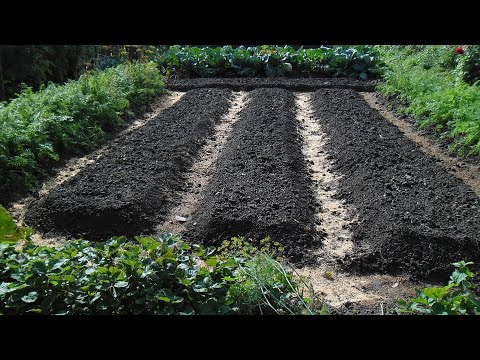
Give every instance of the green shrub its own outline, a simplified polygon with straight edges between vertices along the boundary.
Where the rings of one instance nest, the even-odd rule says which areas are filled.
[[[47,314],[215,314],[231,313],[235,310],[226,303],[229,282],[235,278],[233,271],[237,265],[234,261],[214,263],[210,256],[213,249],[193,248],[169,233],[157,239],[142,237],[137,238],[138,243],[131,242],[122,237],[113,239],[105,243],[90,244],[86,241],[72,241],[57,249],[29,244],[21,251],[15,251],[14,245],[0,244],[0,275],[2,279],[0,290],[0,311],[6,314],[40,313]],[[196,260],[197,256],[205,260],[212,270],[199,266]]]
[[[419,313],[435,315],[480,315],[480,299],[476,293],[478,290],[476,285],[468,280],[474,278],[475,274],[467,267],[474,264],[470,262],[461,261],[453,264],[456,268],[450,278],[448,285],[444,287],[432,287],[421,290],[416,289],[417,297],[407,301],[400,301],[400,312],[407,313]]]
[[[187,77],[208,77],[231,76],[249,77],[260,76],[274,77],[294,75],[333,77],[350,77],[364,79],[378,77],[381,63],[377,53],[372,47],[364,46],[349,47],[345,46],[327,47],[323,46],[318,48],[306,49],[296,49],[290,46],[264,46],[248,47],[240,46],[206,47],[172,46],[164,52],[158,53],[152,57],[163,73],[172,74]]]
[[[473,84],[480,80],[480,45],[468,45],[464,47],[464,54],[460,57],[460,62],[459,67],[464,81],[469,84]]]
[[[458,77],[458,67],[463,56],[456,54],[454,46],[385,46],[379,48],[387,65],[384,77],[385,81],[379,84],[378,90],[387,95],[398,95],[410,104],[403,111],[416,117],[419,126],[423,128],[429,128],[437,132],[440,138],[449,140],[451,144],[450,150],[462,155],[480,155],[480,124],[478,120],[480,116],[480,88],[476,86],[470,86]]]
[[[106,134],[123,125],[126,117],[130,115],[136,110],[142,110],[151,98],[163,90],[163,83],[158,70],[153,63],[139,64],[123,64],[103,71],[94,71],[81,77],[76,81],[70,81],[63,85],[50,84],[35,93],[29,88],[24,89],[19,96],[8,103],[0,104],[0,191],[19,190],[34,186],[38,178],[46,174],[47,170],[62,157],[91,150],[105,138]]]
[[[172,234],[164,234],[157,238],[147,237],[136,237],[134,242],[122,237],[113,238],[107,242],[93,244],[82,240],[66,242],[62,247],[56,248],[35,245],[30,241],[31,229],[18,228],[8,213],[0,205],[0,314],[22,314],[29,313],[52,314],[310,314],[317,313],[311,305],[312,299],[304,296],[304,288],[299,279],[286,266],[282,259],[272,255],[271,248],[282,250],[267,238],[262,241],[262,247],[257,249],[241,238],[234,238],[224,243],[217,255],[215,249],[185,243],[179,237]],[[17,250],[17,240],[25,240],[27,246]],[[327,313],[325,306],[319,313]]]
[[[179,237],[172,234],[164,234],[157,238],[147,237],[136,237],[134,242],[122,237],[113,238],[107,242],[96,243],[80,240],[67,242],[59,248],[33,245],[26,235],[26,246],[19,250],[14,243],[0,242],[0,314],[24,314],[28,313],[51,314],[277,314],[293,314],[316,313],[309,304],[310,300],[304,297],[297,279],[282,263],[265,254],[250,256],[215,257],[215,249],[185,243]],[[12,235],[18,229],[9,229]]]

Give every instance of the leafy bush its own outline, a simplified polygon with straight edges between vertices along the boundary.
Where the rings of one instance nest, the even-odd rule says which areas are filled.
[[[8,103],[0,103],[0,191],[17,190],[34,186],[37,178],[43,176],[50,167],[62,157],[72,154],[78,154],[92,149],[105,138],[105,134],[123,125],[126,116],[131,115],[136,110],[141,110],[153,96],[163,90],[163,83],[158,70],[153,63],[139,64],[123,64],[103,71],[94,71],[81,77],[76,81],[70,81],[63,85],[50,84],[36,93],[29,88],[24,89],[19,96]]]
[[[480,299],[476,293],[478,287],[468,279],[474,279],[475,275],[468,267],[474,263],[462,261],[453,264],[456,268],[450,278],[448,285],[444,287],[434,287],[417,290],[417,297],[412,299],[408,302],[404,301],[400,301],[400,311],[406,313],[418,313],[438,315],[480,315]]]
[[[473,84],[480,80],[480,45],[468,45],[464,47],[464,53],[460,58],[459,67],[462,77],[465,82],[469,84]]]
[[[291,273],[286,271],[280,263],[268,257],[220,259],[212,255],[216,249],[188,245],[172,234],[164,234],[157,239],[149,237],[136,237],[137,243],[132,242],[123,237],[114,238],[107,242],[92,244],[86,241],[70,241],[60,248],[36,246],[30,242],[21,250],[16,250],[14,244],[0,243],[0,313],[9,314],[39,313],[44,314],[211,314],[260,313],[302,313],[295,301],[307,304],[303,298],[298,298],[297,284]],[[253,293],[258,297],[252,300],[251,296],[245,297],[245,293]]]
[[[364,46],[350,47],[339,46],[333,47],[322,47],[310,49],[296,49],[290,46],[265,46],[250,47],[238,46],[208,47],[172,46],[167,50],[154,56],[153,59],[164,73],[187,77],[208,77],[231,76],[249,77],[258,76],[276,77],[294,75],[333,77],[351,77],[364,79],[377,76],[381,65],[376,51],[371,47]]]
[[[470,86],[457,76],[463,55],[455,54],[455,46],[380,46],[380,51],[387,65],[383,83],[379,84],[378,89],[386,95],[398,95],[409,103],[408,107],[402,111],[415,116],[420,127],[429,128],[437,132],[441,138],[451,142],[451,150],[462,155],[480,155],[480,124],[478,120],[480,116],[480,88],[476,86]]]
[[[157,238],[147,237],[136,237],[136,242],[129,241],[124,237],[116,237],[107,242],[93,244],[85,240],[69,241],[59,248],[34,245],[29,238],[32,230],[18,228],[5,210],[0,207],[0,314],[24,314],[29,313],[52,314],[275,314],[290,314],[315,313],[310,305],[310,299],[303,296],[302,287],[291,271],[287,271],[285,265],[263,251],[251,256],[214,256],[215,249],[185,243],[179,237],[172,234],[164,234]],[[22,238],[27,244],[18,251],[15,243]],[[226,243],[222,250],[236,251]],[[231,243],[238,245],[238,239]]]
[[[226,299],[229,281],[233,281],[236,262],[215,262],[209,257],[213,250],[201,248],[194,249],[169,233],[157,240],[146,237],[137,237],[139,244],[131,242],[122,237],[113,239],[105,243],[98,243],[93,245],[86,241],[72,241],[57,249],[29,244],[20,252],[16,251],[14,245],[0,244],[0,275],[2,279],[0,290],[0,311],[6,314],[11,313],[20,314],[32,312],[46,314],[218,314],[234,312],[232,307],[228,306]],[[197,265],[196,256],[203,258],[212,270]]]

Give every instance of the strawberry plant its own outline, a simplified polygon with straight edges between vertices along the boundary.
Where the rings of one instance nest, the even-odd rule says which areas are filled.
[[[59,248],[34,245],[29,239],[29,233],[23,237],[26,241],[26,246],[18,250],[13,242],[0,242],[0,314],[225,314],[289,314],[316,313],[309,304],[309,298],[304,297],[296,278],[281,262],[263,252],[252,256],[227,255],[215,256],[215,248],[187,244],[174,234],[164,234],[158,237],[136,237],[134,242],[122,237],[115,237],[106,242],[91,243],[83,240],[69,241]],[[18,229],[8,228],[8,234],[17,234]],[[7,226],[11,226],[11,221],[7,218]]]
[[[282,258],[273,253],[269,238],[262,240],[262,249],[257,249],[242,239],[235,238],[225,243],[218,251],[214,248],[187,244],[174,234],[168,233],[155,237],[137,237],[132,241],[122,237],[115,237],[105,242],[92,243],[83,240],[67,241],[60,247],[36,246],[30,239],[31,229],[19,228],[4,208],[0,207],[0,314],[218,314],[312,314],[317,312],[310,306],[310,298],[304,296],[298,278],[286,268]],[[18,248],[16,242],[21,239],[27,244],[22,248]],[[273,243],[275,250],[282,250]],[[324,307],[320,313],[327,313]]]
[[[472,281],[475,275],[468,267],[474,263],[470,262],[460,261],[452,264],[456,267],[450,278],[448,285],[443,287],[432,287],[421,290],[416,289],[417,297],[407,301],[400,301],[400,312],[407,313],[420,313],[434,315],[480,315],[480,299],[477,287]]]

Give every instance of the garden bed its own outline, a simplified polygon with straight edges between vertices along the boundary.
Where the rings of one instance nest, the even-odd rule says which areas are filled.
[[[459,259],[466,258],[473,261],[480,259],[478,239],[480,232],[480,199],[459,179],[451,175],[433,159],[423,153],[417,145],[405,137],[397,127],[387,121],[367,104],[360,95],[351,90],[318,90],[313,97],[316,114],[330,140],[326,150],[331,153],[334,160],[334,170],[344,175],[340,183],[339,196],[355,207],[360,219],[353,225],[354,254],[350,265],[356,269],[367,271],[407,272],[412,275],[423,277],[448,274],[451,270],[451,263]]]
[[[75,177],[66,182],[29,208],[26,219],[29,224],[45,233],[53,233],[98,240],[114,235],[132,235],[150,231],[160,222],[169,209],[174,192],[181,188],[184,174],[189,169],[206,138],[211,135],[215,124],[227,110],[231,94],[230,90],[208,89],[191,90],[176,104],[142,127],[128,134],[96,163],[86,168]]]

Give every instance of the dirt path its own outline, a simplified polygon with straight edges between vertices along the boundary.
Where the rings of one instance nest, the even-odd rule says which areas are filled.
[[[215,127],[214,133],[213,137],[207,140],[206,144],[198,156],[198,161],[193,164],[192,168],[189,172],[188,177],[185,183],[185,190],[181,198],[181,202],[171,210],[164,223],[158,226],[158,232],[164,232],[185,233],[187,223],[197,209],[198,203],[203,195],[214,173],[216,163],[230,135],[233,126],[238,119],[238,113],[245,107],[247,94],[246,92],[236,92],[233,97],[229,111]]]
[[[336,259],[342,258],[353,251],[353,243],[351,239],[351,235],[350,226],[353,221],[354,212],[347,207],[344,202],[336,198],[336,190],[341,176],[332,171],[332,165],[328,154],[325,150],[325,145],[328,140],[322,130],[319,122],[314,119],[313,110],[311,103],[312,93],[297,93],[296,97],[297,119],[300,124],[300,130],[303,140],[303,147],[302,151],[307,161],[314,186],[314,190],[319,204],[321,205],[316,213],[317,231],[325,234],[322,247],[319,251],[319,255],[325,260],[336,261]]]

